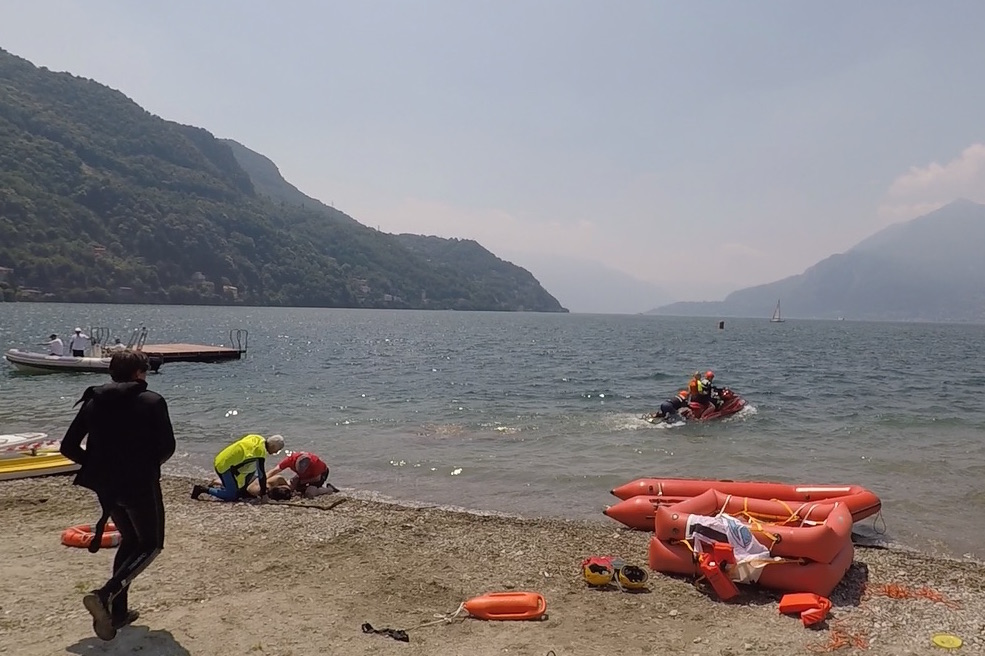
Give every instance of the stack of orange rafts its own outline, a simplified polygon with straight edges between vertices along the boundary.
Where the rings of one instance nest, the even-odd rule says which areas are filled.
[[[622,500],[604,511],[606,515],[635,529],[654,531],[649,548],[649,565],[656,571],[706,576],[713,583],[724,578],[737,582],[754,583],[776,590],[829,595],[850,567],[855,553],[851,539],[852,523],[880,512],[881,502],[875,494],[859,486],[809,485],[702,479],[645,479],[636,479],[611,491]],[[730,597],[724,587],[718,595]],[[714,567],[716,576],[708,576]],[[719,576],[719,566],[726,576]]]

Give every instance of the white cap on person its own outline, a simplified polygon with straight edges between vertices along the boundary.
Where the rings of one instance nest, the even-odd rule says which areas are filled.
[[[284,447],[285,442],[283,436],[279,434],[275,434],[265,440],[268,452],[275,454],[281,451]]]

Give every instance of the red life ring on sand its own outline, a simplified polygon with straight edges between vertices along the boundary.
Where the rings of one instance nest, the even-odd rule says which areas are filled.
[[[62,545],[81,548],[88,548],[95,537],[95,531],[93,525],[77,525],[64,530],[61,535]],[[121,535],[116,529],[115,525],[111,523],[107,523],[100,542],[100,548],[116,547],[120,545]]]

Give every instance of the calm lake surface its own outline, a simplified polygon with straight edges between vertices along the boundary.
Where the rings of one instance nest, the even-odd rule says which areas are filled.
[[[220,364],[168,363],[148,382],[168,399],[179,442],[170,472],[209,475],[212,455],[229,442],[249,432],[284,434],[289,448],[314,450],[332,465],[332,482],[368,497],[521,514],[606,519],[599,512],[615,500],[607,490],[640,476],[738,478],[808,483],[852,483],[867,486],[883,498],[883,517],[858,524],[855,531],[925,550],[984,556],[979,538],[985,530],[985,326],[804,321],[728,320],[723,331],[713,319],[638,316],[0,303],[0,348],[29,348],[53,331],[65,338],[75,326],[105,326],[124,339],[135,326],[147,325],[150,343],[228,344],[230,328],[249,330],[249,350],[244,359]],[[24,375],[3,361],[0,371],[0,433],[43,431],[59,439],[75,414],[72,406],[86,386],[109,380],[101,374]],[[668,429],[639,419],[686,383],[689,373],[710,368],[753,406],[727,421]]]

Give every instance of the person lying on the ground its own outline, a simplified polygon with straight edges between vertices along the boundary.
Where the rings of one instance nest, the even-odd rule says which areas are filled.
[[[298,477],[287,478],[279,474],[268,477],[267,495],[271,500],[280,501],[287,501],[292,499],[295,495],[306,498],[313,498],[325,494],[331,494],[339,491],[329,483],[324,487],[305,486],[302,491],[296,490]],[[240,499],[256,499],[261,497],[259,481],[253,480],[241,493]],[[222,482],[215,478],[210,485],[217,486]]]
[[[292,487],[298,494],[309,498],[339,491],[332,485],[327,483],[329,472],[329,466],[317,456],[308,452],[295,452],[285,458],[273,469],[267,472],[268,479],[286,470],[291,470],[298,475],[291,481]]]
[[[268,481],[273,480],[278,481],[278,485],[284,488],[292,494],[301,497],[311,499],[326,494],[333,494],[339,491],[332,484],[327,483],[322,487],[317,487],[313,485],[301,485],[297,476],[287,477],[276,473],[273,477],[268,477]],[[253,481],[247,488],[246,493],[252,497],[257,497],[259,493],[259,485],[258,481]],[[272,499],[279,500],[275,498],[268,483],[268,494]],[[288,499],[292,497],[284,497]]]
[[[286,501],[292,498],[294,491],[290,481],[283,476],[279,475],[276,475],[267,477],[267,494],[270,499],[277,501]],[[254,480],[246,487],[243,497],[257,498],[261,497],[259,481]]]

